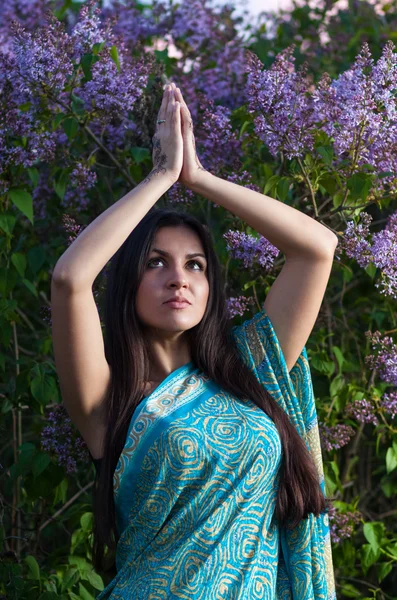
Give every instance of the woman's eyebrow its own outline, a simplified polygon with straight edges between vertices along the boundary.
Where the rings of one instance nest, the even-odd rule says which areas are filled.
[[[204,258],[206,258],[204,254],[199,252],[195,252],[193,253],[189,253],[185,255],[185,258],[192,258],[196,256],[200,256]],[[171,254],[163,250],[156,248],[154,248],[150,251],[152,252],[156,252],[162,255],[167,256],[169,257],[170,255]]]

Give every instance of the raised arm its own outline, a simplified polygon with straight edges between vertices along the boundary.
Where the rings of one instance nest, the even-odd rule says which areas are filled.
[[[183,159],[183,142],[180,121],[180,110],[172,92],[165,89],[158,119],[166,121],[158,124],[153,140],[153,169],[146,179],[106,210],[87,226],[57,261],[52,278],[55,283],[70,284],[75,290],[90,288],[100,272],[121,246],[128,236],[156,202],[178,179]]]

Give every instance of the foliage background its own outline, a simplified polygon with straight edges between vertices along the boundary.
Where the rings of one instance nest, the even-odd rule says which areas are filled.
[[[246,48],[258,57],[268,75],[278,55],[293,45],[295,67],[286,65],[289,73],[305,64],[314,89],[326,71],[333,81],[352,67],[365,42],[375,62],[380,58],[387,42],[397,40],[397,3],[352,1],[344,8],[329,0],[322,0],[315,8],[304,1],[276,14],[264,13],[255,19],[234,18],[232,5],[216,8],[199,0],[189,0],[179,4],[115,2],[107,8],[97,4],[67,1],[12,0],[0,7],[0,206],[0,293],[1,440],[0,455],[1,507],[0,599],[92,599],[115,573],[94,573],[91,564],[91,490],[95,474],[85,444],[63,409],[52,352],[50,298],[51,274],[57,260],[82,229],[147,175],[151,168],[151,139],[164,83],[169,79],[180,85],[194,118],[198,152],[203,165],[217,176],[242,184],[300,209],[333,229],[340,239],[326,296],[307,346],[319,419],[327,490],[338,499],[330,516],[337,595],[341,598],[397,598],[397,430],[396,271],[396,218],[397,166],[392,157],[397,154],[397,116],[391,109],[387,117],[391,137],[384,142],[391,155],[387,168],[367,168],[347,151],[336,156],[333,138],[318,129],[314,150],[289,157],[284,140],[272,153],[260,134],[250,104],[256,89],[249,87]],[[258,310],[284,262],[254,230],[224,209],[176,184],[157,202],[161,206],[176,206],[198,216],[211,230],[216,250],[223,264],[231,317],[237,325]],[[107,269],[95,281],[94,294],[100,314]],[[67,39],[55,23],[50,33],[47,9],[72,37]],[[396,84],[388,105],[396,105]],[[73,57],[70,73],[65,56]],[[393,78],[397,80],[394,48]],[[271,90],[260,88],[265,99]],[[266,116],[277,115],[272,106]]]

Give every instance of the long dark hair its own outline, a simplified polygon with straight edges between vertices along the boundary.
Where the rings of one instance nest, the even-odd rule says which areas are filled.
[[[198,368],[224,389],[239,398],[249,398],[273,420],[280,435],[283,451],[276,508],[276,516],[280,524],[294,527],[311,512],[317,516],[328,507],[328,501],[322,493],[315,464],[304,442],[285,412],[261,385],[240,356],[231,333],[231,323],[228,317],[221,268],[208,231],[194,216],[178,211],[153,207],[137,225],[111,260],[104,302],[105,354],[111,370],[111,381],[105,402],[105,413],[107,417],[107,428],[104,444],[104,455],[100,471],[93,488],[93,509],[94,515],[92,560],[96,570],[114,568],[115,549],[121,533],[117,531],[113,490],[113,475],[126,440],[126,436],[131,417],[142,397],[142,383],[149,380],[149,357],[142,326],[136,312],[136,295],[145,270],[145,266],[156,231],[163,226],[188,226],[198,235],[203,245],[208,264],[209,296],[205,312],[201,321],[188,332],[192,360]]]

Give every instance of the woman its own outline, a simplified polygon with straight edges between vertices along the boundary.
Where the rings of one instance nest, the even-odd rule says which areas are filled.
[[[285,204],[216,177],[204,170],[196,155],[191,115],[179,89],[173,84],[165,88],[153,142],[153,170],[143,182],[94,220],[58,260],[52,279],[52,315],[54,352],[62,395],[68,413],[85,440],[98,471],[94,497],[94,565],[98,570],[115,558],[116,574],[98,598],[282,599],[333,599],[335,594],[322,463],[312,385],[305,344],[315,322],[328,281],[337,239],[326,227]],[[230,327],[219,263],[206,228],[195,218],[176,211],[151,209],[160,196],[178,180],[235,213],[286,254],[286,263],[267,296],[263,310],[237,327]],[[93,280],[112,258],[105,300],[105,343],[92,293]]]

